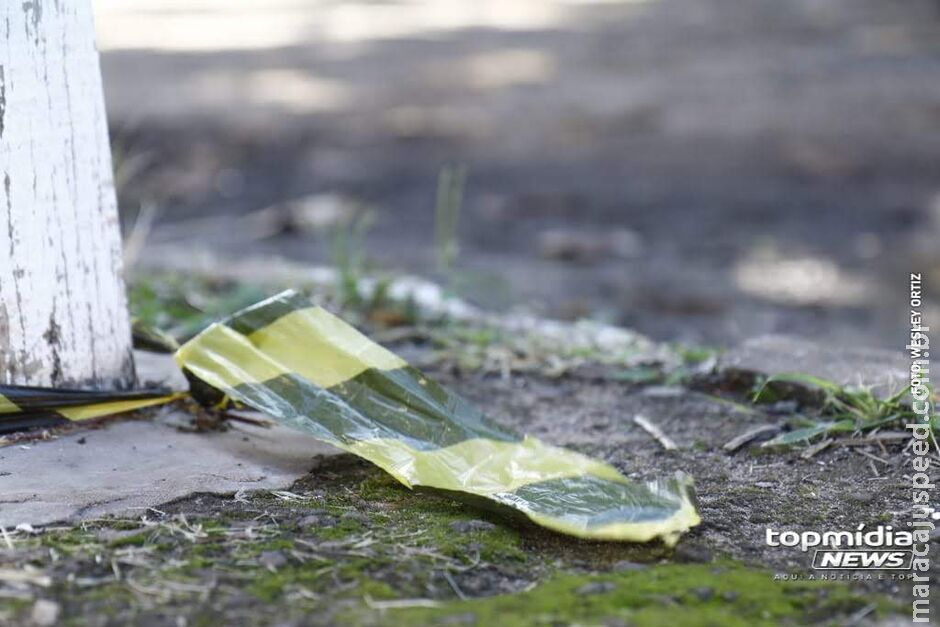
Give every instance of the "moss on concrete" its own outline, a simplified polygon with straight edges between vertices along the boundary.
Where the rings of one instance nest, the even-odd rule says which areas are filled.
[[[36,598],[49,598],[61,604],[64,625],[85,625],[92,616],[101,624],[171,625],[182,614],[190,625],[272,621],[308,624],[440,624],[451,623],[516,625],[563,624],[606,625],[748,625],[838,623],[873,602],[876,614],[891,611],[891,600],[837,582],[774,581],[770,573],[735,562],[682,563],[664,546],[582,542],[494,516],[442,495],[416,494],[369,465],[343,456],[324,461],[318,471],[286,492],[260,493],[235,498],[200,495],[165,507],[165,516],[149,513],[147,520],[107,519],[15,538],[16,551],[0,556],[1,568],[34,567],[52,576],[53,586],[33,590]],[[4,618],[16,625],[27,619],[33,603],[20,600],[6,608]],[[392,609],[417,602],[438,607]]]
[[[650,626],[670,625],[687,627],[720,625],[725,627],[790,624],[841,623],[844,617],[867,607],[873,600],[839,584],[803,581],[774,581],[770,573],[731,562],[723,562],[712,565],[667,564],[640,570],[594,575],[561,574],[529,591],[468,601],[448,602],[436,608],[410,608],[384,611],[381,617],[374,612],[364,616],[360,613],[347,617],[354,622],[386,622],[411,625],[466,624],[515,626],[532,625],[592,624]],[[872,612],[886,614],[897,609],[889,601],[880,601]]]

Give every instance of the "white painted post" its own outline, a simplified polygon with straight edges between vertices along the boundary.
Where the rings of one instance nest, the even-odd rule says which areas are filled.
[[[0,383],[64,387],[126,388],[135,382],[128,314],[122,275],[121,244],[98,55],[95,45],[91,0],[0,0]]]

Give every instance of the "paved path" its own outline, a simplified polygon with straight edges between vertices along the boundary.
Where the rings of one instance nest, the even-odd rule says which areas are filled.
[[[12,527],[24,523],[38,526],[56,522],[95,518],[108,514],[143,515],[148,508],[196,493],[232,493],[240,490],[285,489],[312,469],[316,456],[334,454],[339,451],[308,436],[280,427],[263,428],[235,422],[227,432],[189,433],[177,428],[190,425],[191,415],[166,407],[140,420],[104,420],[96,429],[79,426],[71,431],[57,433],[53,438],[0,447],[0,527]],[[137,366],[141,379],[186,390],[185,382],[169,356],[137,352]]]

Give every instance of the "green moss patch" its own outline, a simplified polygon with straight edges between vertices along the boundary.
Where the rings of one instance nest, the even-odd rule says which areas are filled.
[[[410,608],[384,611],[393,623],[413,625],[467,624],[515,626],[528,625],[592,624],[651,626],[748,626],[789,624],[842,623],[844,617],[869,606],[871,599],[851,591],[844,585],[805,581],[774,581],[770,573],[730,562],[712,565],[668,564],[640,570],[591,576],[562,574],[528,591],[461,602],[448,602],[436,608]],[[889,612],[893,607],[884,601],[873,612]]]

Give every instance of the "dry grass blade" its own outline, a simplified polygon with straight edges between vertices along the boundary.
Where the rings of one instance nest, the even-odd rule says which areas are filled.
[[[800,456],[804,459],[810,459],[830,446],[833,442],[832,438],[827,438],[805,449]]]
[[[869,459],[882,464],[888,466],[892,465],[890,461],[861,449],[851,449],[856,453]]]
[[[123,254],[124,262],[124,266],[126,270],[133,268],[151,232],[158,213],[158,209],[157,205],[147,204],[142,206],[131,229],[129,234],[126,238],[126,242]]]
[[[439,602],[429,599],[401,599],[382,601],[373,600],[370,595],[365,595],[364,600],[367,606],[371,609],[379,610],[417,608],[434,608],[440,606]]]
[[[30,567],[26,567],[22,569],[0,569],[0,582],[15,584],[28,584],[43,587],[49,587],[52,583],[52,578],[43,572]]]
[[[287,502],[301,502],[311,500],[311,497],[284,490],[280,490],[278,491],[271,491],[270,494],[280,500]]]
[[[468,598],[462,590],[449,572],[445,568],[442,572],[444,578],[460,600],[464,601]]]
[[[770,436],[774,435],[780,431],[780,427],[776,425],[761,425],[754,428],[750,429],[730,440],[723,446],[723,450],[730,453],[738,450],[744,446],[755,440],[765,436]]]
[[[633,419],[634,422],[659,442],[663,449],[669,451],[676,450],[679,448],[674,441],[663,433],[661,429],[647,418],[641,415],[636,415]]]
[[[874,443],[879,443],[889,441],[894,441],[901,440],[908,441],[912,438],[909,433],[895,432],[885,432],[874,434],[863,437],[857,437],[843,438],[836,441],[839,446],[868,446]]]

